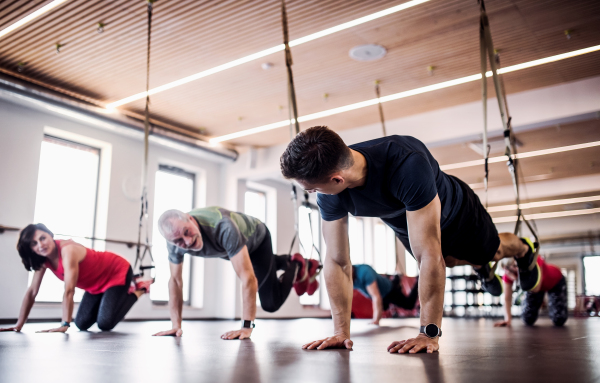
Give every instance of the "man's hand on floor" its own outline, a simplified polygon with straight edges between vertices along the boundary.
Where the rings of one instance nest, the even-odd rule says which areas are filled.
[[[343,335],[337,335],[316,341],[310,342],[302,346],[303,349],[310,350],[316,349],[317,350],[321,350],[329,348],[344,348],[352,350],[353,342],[349,338],[349,336],[341,334]]]
[[[388,352],[393,353],[412,353],[423,352],[432,353],[439,350],[438,338],[430,338],[423,334],[419,334],[416,338],[412,338],[407,340],[397,341],[393,342],[388,348]]]
[[[252,331],[252,328],[243,328],[239,330],[231,331],[227,332],[221,336],[221,339],[227,340],[236,339],[249,339],[251,335]]]
[[[183,333],[182,329],[180,328],[173,328],[173,329],[165,331],[163,331],[153,334],[153,336],[168,336],[181,337]]]

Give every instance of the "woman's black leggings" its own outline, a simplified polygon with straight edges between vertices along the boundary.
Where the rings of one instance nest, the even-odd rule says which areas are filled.
[[[291,261],[290,255],[273,255],[271,236],[267,229],[266,236],[257,249],[250,253],[250,258],[259,286],[258,292],[262,308],[268,312],[275,312],[282,306],[291,291],[299,264],[299,263]],[[277,270],[282,270],[285,272],[279,277],[277,277]]]
[[[392,281],[392,289],[383,299],[383,306],[386,311],[390,303],[394,304],[396,306],[407,310],[411,310],[415,308],[416,303],[418,296],[418,279],[408,296],[405,295],[402,289],[400,277],[397,274]]]
[[[548,313],[552,321],[555,326],[562,326],[568,318],[568,304],[566,280],[565,281],[564,275],[559,282],[551,289],[547,292],[548,296]],[[522,304],[522,320],[528,325],[533,325],[536,321],[538,317],[539,311],[543,303],[545,292],[541,291],[536,293],[526,292],[525,298]]]
[[[101,331],[110,331],[122,320],[137,300],[136,294],[127,294],[133,277],[131,266],[128,271],[124,285],[114,286],[99,294],[92,294],[86,291],[79,306],[75,320],[75,324],[80,330],[85,331],[89,329],[96,322]]]

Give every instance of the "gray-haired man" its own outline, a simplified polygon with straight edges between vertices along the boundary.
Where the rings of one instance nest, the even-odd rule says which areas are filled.
[[[305,260],[300,254],[288,255],[273,255],[270,232],[264,223],[251,216],[217,207],[197,208],[186,214],[177,210],[168,210],[161,215],[158,222],[160,232],[168,243],[171,277],[169,281],[169,305],[172,324],[172,329],[154,334],[158,336],[170,335],[181,336],[183,297],[182,264],[185,253],[195,256],[230,260],[238,277],[242,281],[243,296],[242,328],[222,334],[221,339],[246,339],[251,335],[256,313],[256,294],[258,290],[262,308],[269,312],[275,312],[282,306],[294,286],[299,296],[308,290],[314,292],[318,286],[318,282],[315,278],[319,264],[313,260]],[[284,270],[283,274],[277,278],[277,270]]]

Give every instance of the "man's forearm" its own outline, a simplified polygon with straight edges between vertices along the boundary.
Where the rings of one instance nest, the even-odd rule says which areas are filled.
[[[351,264],[342,265],[333,261],[331,255],[326,256],[325,279],[331,306],[331,310],[334,323],[334,330],[335,334],[343,334],[348,337],[350,336],[350,327],[352,296],[352,277]]]
[[[182,289],[182,285],[175,280],[170,278],[169,285],[169,303],[170,315],[172,323],[172,328],[181,328],[182,322],[183,293]]]
[[[258,288],[258,284],[256,278],[252,278],[247,281],[243,282],[243,315],[242,320],[249,320],[254,321],[256,314],[256,296]]]
[[[441,323],[443,314],[443,306],[445,286],[445,264],[441,255],[437,256],[425,256],[421,257],[420,270],[421,277],[419,280],[419,295],[421,298],[421,325],[425,325],[433,323],[441,327]]]

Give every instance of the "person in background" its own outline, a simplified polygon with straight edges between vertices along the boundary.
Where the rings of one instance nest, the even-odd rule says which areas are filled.
[[[555,326],[563,326],[568,317],[567,296],[566,280],[559,268],[546,262],[539,256],[537,262],[541,272],[541,280],[537,287],[532,290],[525,293],[525,297],[522,303],[522,311],[521,318],[526,325],[533,326],[537,319],[546,293],[548,296],[548,309],[550,318]],[[495,323],[494,327],[510,327],[512,323],[512,317],[511,313],[513,284],[515,280],[518,280],[518,267],[513,259],[503,259],[501,264],[505,272],[503,277],[505,302],[504,303],[504,320]]]
[[[390,303],[407,310],[414,310],[418,297],[418,279],[408,296],[404,294],[401,284],[401,277],[397,275],[391,280],[385,276],[379,275],[370,265],[364,264],[352,265],[353,288],[356,289],[368,298],[372,300],[373,310],[373,319],[371,324],[378,325],[384,311],[388,309]]]
[[[75,287],[85,290],[75,318],[75,325],[82,331],[88,330],[95,322],[102,331],[110,331],[120,322],[142,294],[149,292],[151,280],[140,280],[134,281],[132,269],[128,261],[119,255],[109,252],[96,251],[70,240],[54,240],[54,234],[44,225],[40,223],[29,225],[20,232],[17,249],[26,270],[34,272],[31,284],[27,290],[23,301],[17,323],[14,327],[0,329],[0,331],[20,331],[26,322],[40,288],[44,274],[48,268],[66,285],[62,302],[62,321],[61,326],[39,332],[66,332],[70,327],[73,312]]]

